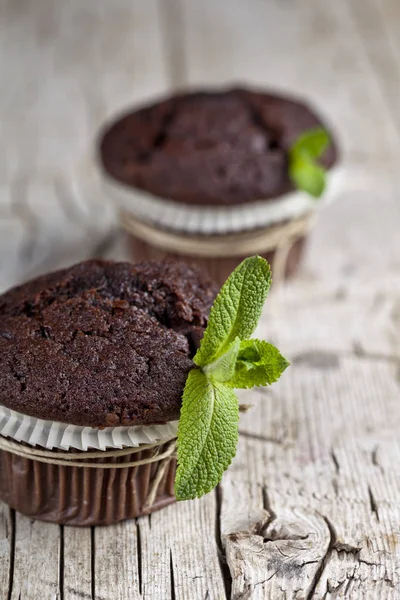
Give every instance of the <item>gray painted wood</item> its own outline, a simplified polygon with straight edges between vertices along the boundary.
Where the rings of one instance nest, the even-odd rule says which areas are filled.
[[[94,137],[102,121],[133,103],[161,93],[176,85],[242,81],[271,85],[309,97],[335,125],[341,137],[344,157],[343,188],[338,201],[321,211],[301,277],[271,294],[258,333],[276,344],[293,363],[289,371],[272,389],[241,394],[242,400],[254,408],[241,417],[238,455],[217,491],[198,501],[171,506],[149,517],[107,528],[76,529],[33,522],[0,506],[0,600],[40,600],[92,598],[97,600],[238,599],[336,599],[389,600],[400,598],[400,488],[400,406],[400,206],[398,201],[400,136],[397,102],[400,65],[399,9],[397,0],[280,1],[201,0],[113,0],[18,2],[1,0],[0,39],[1,111],[0,184],[0,285],[2,289],[37,273],[96,253],[125,258],[124,243],[107,245],[115,225],[114,213],[99,183],[92,150]]]

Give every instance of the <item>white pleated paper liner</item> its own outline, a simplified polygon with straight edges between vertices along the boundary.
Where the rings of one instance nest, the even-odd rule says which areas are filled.
[[[298,218],[317,208],[330,202],[338,196],[343,184],[343,172],[340,167],[336,167],[327,173],[327,184],[325,193],[321,199],[312,198],[309,194],[301,191],[295,191],[270,200],[266,200],[234,206],[209,206],[189,205],[157,197],[143,191],[118,182],[107,175],[103,175],[105,191],[121,211],[126,211],[138,219],[164,229],[193,234],[222,234],[235,233],[261,227],[272,226],[285,221]]]
[[[71,448],[84,451],[89,449],[104,450],[108,448],[120,449],[124,447],[137,447],[143,444],[166,441],[177,435],[178,420],[161,425],[121,427],[110,427],[102,429],[70,425],[64,423],[34,418],[23,414],[0,405],[0,435],[7,437],[19,442],[24,442],[33,446],[39,446],[49,449],[58,449],[67,450]]]

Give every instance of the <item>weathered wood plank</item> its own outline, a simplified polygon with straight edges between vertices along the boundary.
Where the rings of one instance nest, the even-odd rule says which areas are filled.
[[[3,503],[0,503],[0,600],[8,600],[9,596],[9,592],[12,582],[10,578],[12,575],[12,569],[14,557],[14,516],[8,506]]]
[[[312,374],[304,364],[291,366],[291,374],[262,399],[254,412],[246,415],[250,432],[241,438],[238,456],[222,482],[221,527],[228,561],[233,577],[232,598],[395,598],[400,585],[399,576],[400,569],[398,487],[398,464],[399,446],[397,438],[400,416],[398,400],[399,389],[394,366],[383,361],[343,358],[338,366],[314,367]],[[274,438],[284,423],[286,428],[280,438]]]
[[[39,598],[45,600],[59,600],[60,546],[60,531],[57,525],[48,524],[32,520],[17,513],[15,524],[15,551],[11,600],[35,600]]]
[[[60,558],[62,564],[60,587],[63,592],[63,596],[65,600],[79,600],[92,599],[92,530],[88,528],[62,527],[62,555]]]
[[[134,521],[128,521],[112,527],[97,527],[93,531],[92,559],[93,563],[92,578],[92,588],[94,592],[94,600],[120,600],[140,598],[141,579],[140,568],[141,558],[136,525]]]
[[[226,597],[218,552],[218,541],[216,536],[217,520],[215,495],[211,494],[199,501],[180,503],[153,514],[150,519],[146,518],[140,519],[138,523],[141,534],[142,576],[142,597],[154,600],[185,600],[189,598],[205,598],[222,600]]]

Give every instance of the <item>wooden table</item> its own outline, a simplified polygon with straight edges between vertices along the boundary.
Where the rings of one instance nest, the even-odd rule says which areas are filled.
[[[337,128],[342,139],[345,182],[339,200],[321,212],[302,277],[271,294],[260,330],[292,360],[292,367],[272,390],[250,392],[242,396],[255,407],[241,418],[238,457],[217,490],[201,500],[172,506],[154,515],[108,528],[77,529],[34,522],[0,505],[0,600],[109,600],[286,599],[347,599],[380,600],[400,598],[400,5],[399,0],[248,0],[0,0],[1,155],[0,160],[0,285],[3,289],[41,271],[95,254],[122,256],[124,251],[108,244],[114,233],[114,214],[97,180],[93,157],[93,141],[100,123],[119,109],[177,86],[238,81],[270,85],[311,98]]]

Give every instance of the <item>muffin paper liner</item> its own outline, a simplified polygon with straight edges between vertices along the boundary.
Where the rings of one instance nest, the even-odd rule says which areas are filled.
[[[295,191],[270,200],[260,201],[233,206],[207,206],[189,205],[157,197],[144,191],[129,186],[119,182],[107,175],[103,176],[105,188],[120,210],[125,211],[142,220],[166,229],[188,233],[213,234],[223,234],[249,230],[255,228],[271,226],[281,222],[297,218],[315,209],[321,204],[326,204],[333,200],[337,195],[342,186],[343,174],[341,167],[335,167],[327,173],[327,188],[322,199],[316,200],[303,191]]]
[[[86,451],[90,448],[97,450],[118,449],[125,447],[137,447],[143,444],[150,444],[155,442],[169,440],[177,435],[178,422],[175,421],[160,425],[121,427],[109,427],[102,429],[70,425],[64,423],[39,419],[23,414],[0,405],[0,435],[34,446],[38,445],[44,448],[66,450],[70,448]]]
[[[0,405],[0,436],[11,439],[14,443],[3,443],[0,452],[0,499],[16,510],[32,518],[55,523],[79,526],[106,525],[148,514],[175,502],[174,487],[176,464],[174,439],[177,433],[177,420],[163,425],[107,428],[102,430],[37,419],[7,408]],[[45,448],[32,454],[31,446],[40,446]]]
[[[174,483],[176,467],[176,458],[172,455],[165,459],[136,466],[126,464],[134,460],[143,462],[163,454],[171,442],[167,442],[151,448],[145,448],[132,455],[108,458],[85,459],[85,452],[81,452],[85,463],[96,463],[95,468],[88,466],[61,466],[57,464],[40,462],[4,450],[0,450],[0,499],[16,510],[32,518],[54,523],[79,526],[107,525],[149,514],[175,502],[174,491]],[[102,461],[114,462],[117,468],[102,468]],[[54,449],[54,456],[69,454]]]

